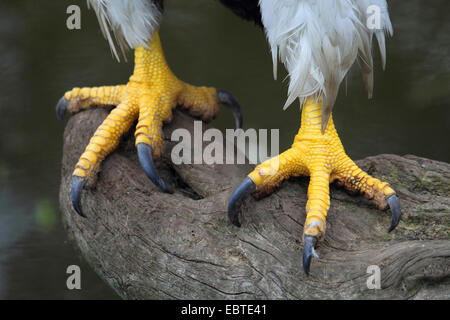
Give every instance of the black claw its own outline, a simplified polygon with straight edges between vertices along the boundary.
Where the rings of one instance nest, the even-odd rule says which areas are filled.
[[[65,113],[67,109],[69,102],[69,101],[64,98],[66,97],[62,97],[59,101],[56,106],[56,114],[57,118],[61,124],[65,127],[66,125]]]
[[[304,240],[303,257],[303,268],[306,275],[309,275],[311,261],[313,256],[317,258],[319,258],[318,257],[314,249],[317,242],[317,241],[316,237],[310,236],[306,236]]]
[[[243,121],[242,111],[240,105],[234,97],[228,92],[224,90],[218,89],[216,89],[218,99],[219,103],[224,104],[232,111],[235,121],[236,125],[236,129],[242,129]]]
[[[80,203],[82,190],[85,182],[85,179],[84,179],[80,177],[74,176],[72,181],[71,190],[71,198],[73,209],[81,216],[85,218],[86,218],[82,211]]]
[[[158,174],[155,168],[152,156],[152,148],[144,143],[139,143],[137,147],[138,155],[140,163],[143,169],[150,180],[164,192],[169,193],[173,193],[173,191],[167,187],[167,186]]]
[[[256,186],[254,182],[250,178],[246,178],[243,182],[233,193],[230,199],[228,207],[228,215],[230,222],[238,227],[242,226],[241,225],[239,219],[239,209],[243,201],[248,195],[252,193],[256,190]]]
[[[398,197],[395,195],[391,195],[387,200],[387,202],[392,212],[392,220],[390,228],[389,227],[388,232],[390,232],[395,229],[399,222],[402,213],[401,212],[400,203]]]

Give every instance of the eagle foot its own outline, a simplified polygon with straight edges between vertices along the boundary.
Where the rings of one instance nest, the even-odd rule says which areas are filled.
[[[207,122],[211,121],[219,112],[219,104],[226,104],[234,114],[237,128],[242,126],[242,116],[240,107],[236,100],[226,91],[213,88],[201,87],[196,87],[180,81],[171,71],[165,60],[158,33],[155,33],[148,48],[139,47],[135,49],[135,71],[126,85],[100,87],[94,88],[76,88],[66,93],[57,104],[56,111],[58,119],[65,125],[65,112],[74,113],[97,106],[110,106],[114,108],[96,131],[75,167],[71,190],[71,197],[74,210],[80,215],[84,216],[80,202],[82,189],[86,185],[92,185],[102,160],[118,146],[121,136],[131,129],[134,122],[138,120],[135,133],[135,142],[140,162],[146,174],[155,185],[165,192],[171,193],[172,191],[159,176],[154,165],[154,161],[159,159],[163,151],[163,138],[162,125],[172,119],[172,111],[175,107],[179,106],[195,117]]]
[[[256,199],[271,193],[280,185],[282,181],[290,177],[305,176],[309,175],[310,179],[306,209],[306,221],[304,225],[304,243],[303,266],[305,273],[308,274],[312,257],[317,255],[314,248],[318,240],[324,239],[327,213],[330,205],[329,188],[330,183],[336,181],[345,188],[353,192],[361,193],[373,202],[377,208],[383,210],[391,207],[392,215],[392,221],[388,232],[392,231],[397,225],[400,219],[401,213],[399,201],[394,191],[389,184],[372,177],[360,169],[346,154],[335,128],[331,116],[324,132],[322,132],[321,121],[322,110],[321,102],[310,98],[303,107],[301,121],[302,125],[291,148],[278,156],[268,160],[255,168],[233,194],[229,202],[228,215],[231,222],[240,227],[239,214],[240,203],[251,192]]]

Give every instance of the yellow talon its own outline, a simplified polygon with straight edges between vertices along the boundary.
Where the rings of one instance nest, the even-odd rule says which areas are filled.
[[[200,117],[203,121],[208,121],[214,118],[219,110],[216,88],[196,87],[180,81],[172,72],[166,62],[158,33],[156,32],[147,48],[139,47],[135,48],[135,71],[126,85],[98,87],[94,88],[75,88],[70,91],[66,92],[64,96],[68,103],[67,110],[73,113],[96,106],[115,106],[115,107],[94,134],[76,166],[73,173],[75,177],[86,178],[92,184],[99,166],[105,157],[117,147],[120,137],[131,128],[134,121],[138,119],[135,135],[136,139],[136,145],[142,143],[151,147],[153,152],[152,156],[156,159],[160,157],[163,149],[162,124],[170,120],[172,116],[172,110],[178,105],[186,109],[194,116]]]
[[[256,186],[255,196],[259,197],[271,193],[285,178],[308,175],[311,177],[308,192],[308,201],[306,207],[307,215],[304,230],[304,235],[319,238],[323,238],[325,232],[327,212],[330,206],[329,187],[330,182],[337,181],[351,191],[363,193],[367,198],[371,199],[379,209],[385,209],[387,205],[387,200],[390,196],[395,195],[395,191],[388,184],[370,176],[359,168],[346,154],[337,133],[331,116],[323,135],[321,129],[322,106],[320,101],[309,99],[302,108],[301,126],[291,148],[275,158],[270,159],[258,166],[248,176]]]

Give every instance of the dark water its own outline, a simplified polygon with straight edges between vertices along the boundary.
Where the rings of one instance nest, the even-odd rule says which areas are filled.
[[[132,64],[116,63],[111,57],[109,49],[100,32],[94,14],[86,9],[85,1],[46,0],[1,0],[0,5],[0,173],[0,298],[83,298],[117,298],[113,291],[93,272],[68,242],[61,224],[58,208],[58,194],[63,131],[55,119],[54,106],[64,91],[74,86],[88,86],[125,83],[132,70]],[[335,110],[335,123],[348,154],[356,159],[381,153],[412,154],[449,162],[450,87],[450,21],[447,16],[450,8],[448,1],[390,1],[395,37],[388,41],[388,64],[385,73],[378,68],[375,77],[374,100],[367,100],[358,71],[354,70],[348,77],[347,93],[342,89]],[[285,112],[281,110],[286,97],[286,83],[273,81],[271,60],[264,34],[251,24],[241,20],[212,0],[167,0],[167,9],[161,32],[161,36],[169,64],[178,76],[187,82],[226,88],[236,96],[244,107],[246,128],[281,128],[280,134],[282,151],[290,145],[299,125],[299,109],[293,106]],[[70,32],[66,27],[66,7],[77,2],[82,8],[82,30]],[[66,289],[66,268],[73,263],[82,267],[82,290],[73,292]],[[232,126],[232,117],[224,112],[214,125],[222,129]]]

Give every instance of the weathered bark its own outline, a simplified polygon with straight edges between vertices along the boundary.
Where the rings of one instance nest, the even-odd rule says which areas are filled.
[[[227,202],[233,190],[252,169],[247,165],[171,165],[169,158],[171,146],[167,140],[165,157],[158,165],[162,178],[177,190],[173,195],[162,193],[153,186],[141,169],[135,153],[132,134],[125,138],[118,150],[108,157],[103,165],[95,188],[83,191],[82,206],[88,219],[81,218],[72,210],[69,197],[71,174],[76,162],[96,128],[106,116],[106,111],[99,109],[80,113],[72,118],[66,129],[60,195],[61,208],[69,235],[74,239],[84,256],[99,274],[124,298],[177,299],[244,299],[267,298],[271,299],[436,298],[450,298],[450,243],[449,239],[450,195],[450,164],[411,156],[382,155],[357,161],[362,168],[376,177],[390,182],[398,193],[403,211],[403,218],[396,230],[389,235],[386,231],[390,223],[390,212],[379,212],[362,196],[350,196],[338,187],[331,187],[331,207],[329,211],[326,236],[318,250],[320,258],[313,261],[309,278],[303,273],[301,261],[302,237],[308,178],[299,178],[284,182],[281,188],[271,196],[258,201],[250,198],[243,204],[242,227],[238,228],[229,224],[226,213]],[[371,264],[381,267],[381,290],[368,290],[366,283],[368,278],[367,269]],[[174,128],[185,127],[192,131],[192,119],[177,110],[172,124],[166,126],[165,133],[168,137]]]

